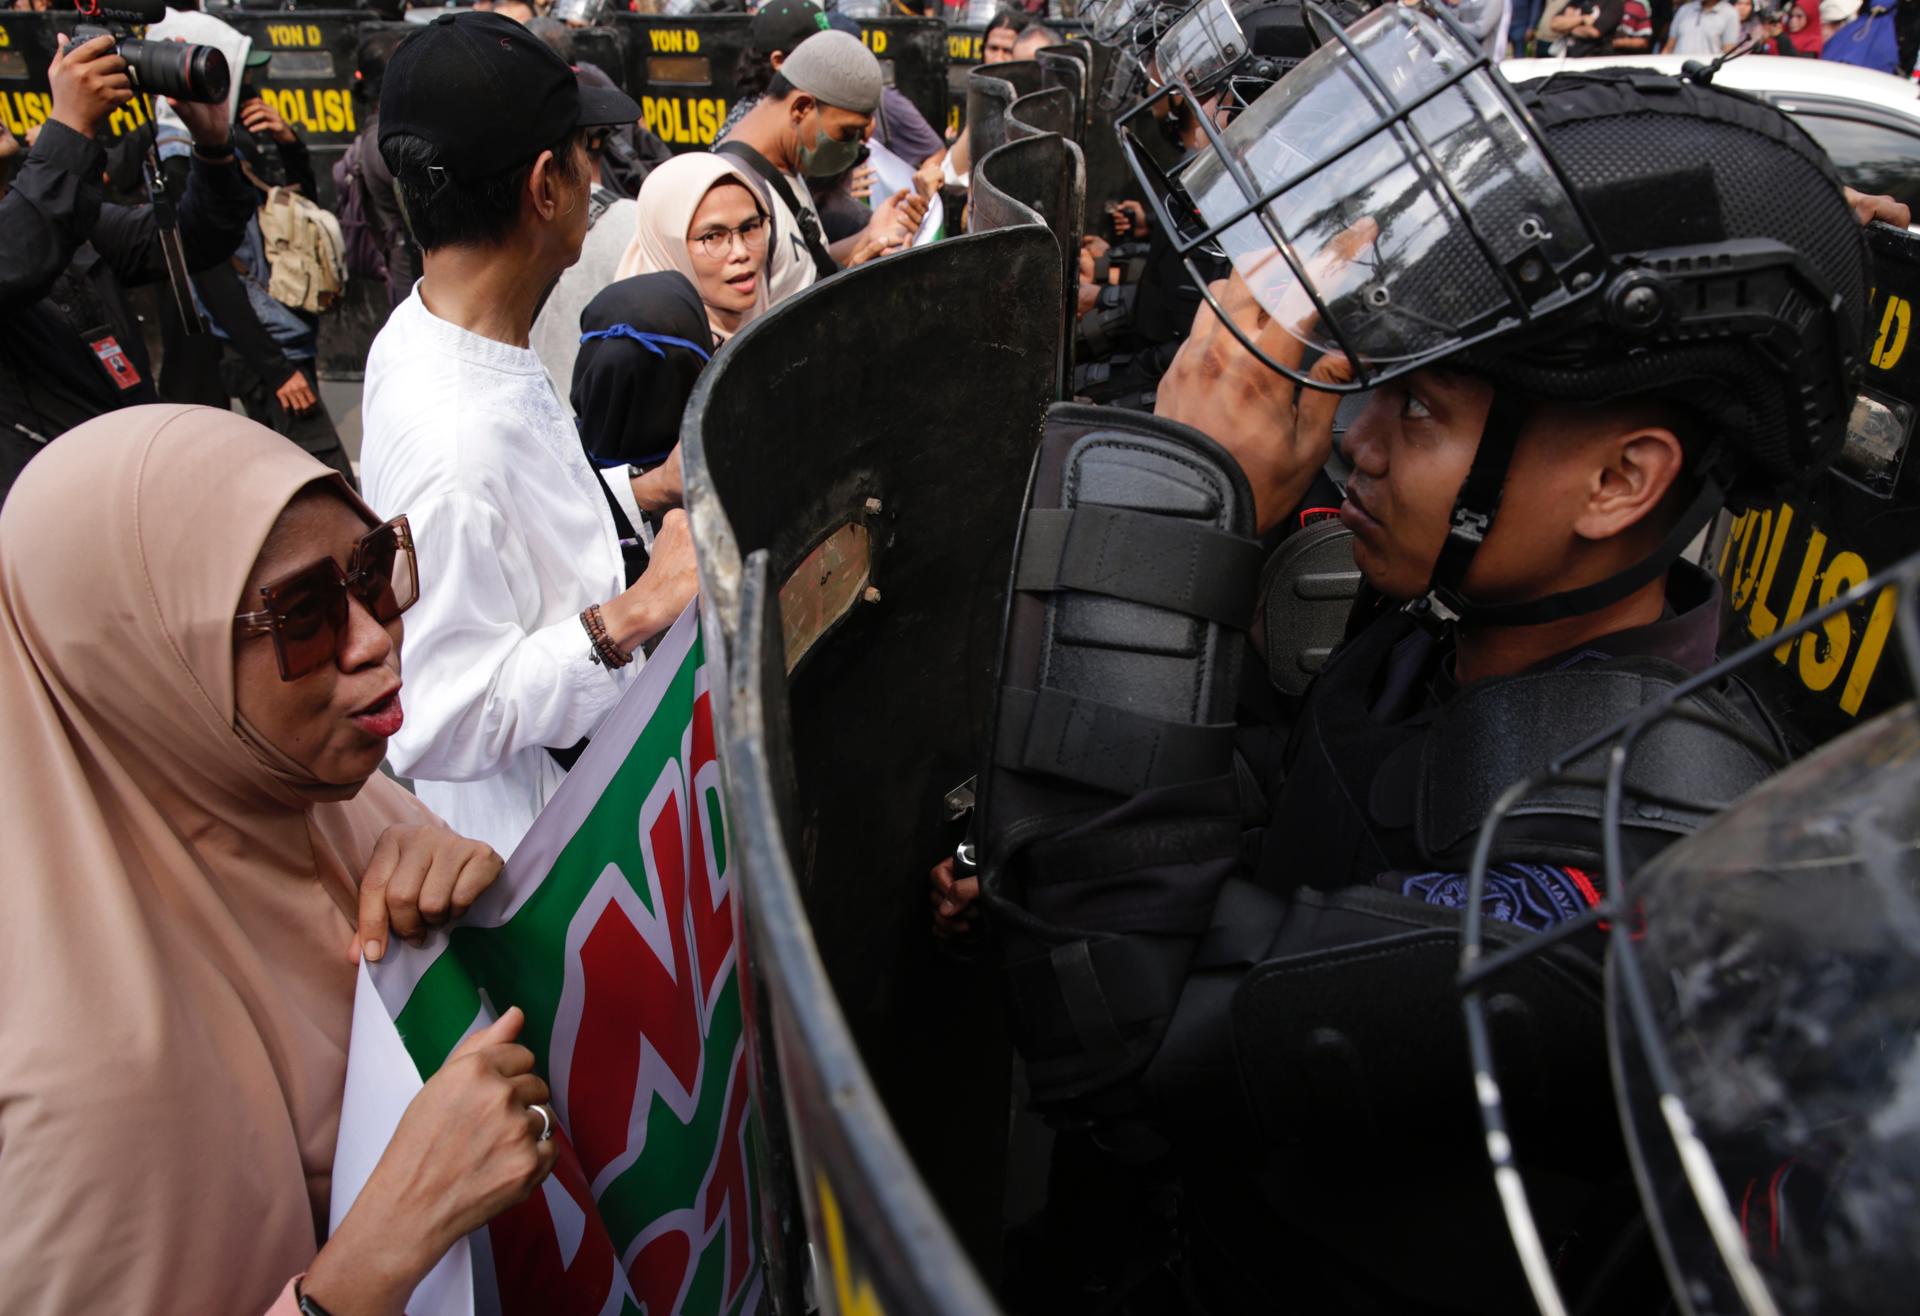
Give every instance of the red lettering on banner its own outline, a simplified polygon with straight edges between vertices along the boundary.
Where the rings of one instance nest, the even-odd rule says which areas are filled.
[[[537,1301],[539,1312],[599,1312],[607,1309],[617,1287],[627,1289],[613,1245],[595,1206],[580,1160],[563,1133],[555,1132],[559,1156],[551,1179],[580,1214],[573,1228],[563,1231],[554,1219],[546,1189],[538,1190],[494,1219],[488,1229],[496,1279],[507,1316],[521,1310],[512,1299]],[[579,1235],[570,1258],[561,1256],[562,1235]]]
[[[730,1302],[747,1279],[753,1259],[743,1241],[750,1237],[748,1216],[749,1204],[745,1152],[748,1087],[745,1070],[745,1041],[731,1071],[731,1088],[714,1163],[707,1174],[704,1226],[710,1233],[724,1208],[726,1213],[729,1245],[726,1295]]]

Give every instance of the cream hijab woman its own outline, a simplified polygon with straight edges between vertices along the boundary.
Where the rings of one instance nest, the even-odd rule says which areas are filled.
[[[771,231],[768,209],[752,173],[729,156],[692,152],[672,158],[649,173],[639,194],[635,234],[618,268],[619,280],[646,273],[677,271],[692,281],[704,304],[717,346],[769,308],[765,271]]]
[[[452,1240],[530,1189],[553,1163],[525,1106],[546,1098],[503,1034],[442,1071],[413,1102],[372,1183],[333,1240],[322,1246],[359,948],[407,930],[426,898],[404,920],[386,885],[430,857],[482,886],[499,870],[491,851],[454,837],[376,767],[399,718],[400,585],[367,599],[411,561],[411,545],[375,519],[332,472],[272,432],[222,410],[152,406],[119,411],[69,431],[28,464],[0,516],[0,794],[6,813],[6,912],[0,923],[0,1304],[7,1313],[254,1312],[292,1307],[294,1278],[307,1271],[310,1297],[344,1311],[393,1311]],[[260,621],[281,604],[261,589],[301,581],[340,608],[301,631]],[[473,1119],[492,1126],[489,1145],[458,1146]],[[466,1204],[450,1213],[433,1204],[448,1192]]]

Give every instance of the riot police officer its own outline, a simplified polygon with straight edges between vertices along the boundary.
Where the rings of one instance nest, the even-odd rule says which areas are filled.
[[[1245,112],[1176,179],[1232,266],[1159,392],[1159,426],[1083,409],[1054,413],[1018,555],[981,827],[984,874],[1035,1106],[1087,1134],[1108,1160],[1180,1181],[1182,1280],[1194,1309],[1453,1313],[1531,1309],[1487,1177],[1452,990],[1464,872],[1487,807],[1553,756],[1710,663],[1719,625],[1718,585],[1681,555],[1725,500],[1816,475],[1836,456],[1854,394],[1868,293],[1866,245],[1829,160],[1778,110],[1706,83],[1630,73],[1562,75],[1516,94],[1448,18],[1394,5],[1367,16]],[[1573,936],[1502,983],[1502,1021],[1533,1061],[1519,1079],[1537,1211],[1568,1285],[1605,1310],[1658,1310],[1659,1296],[1600,1064],[1597,948]],[[1366,587],[1292,730],[1278,775],[1250,771],[1234,713],[1253,593],[1284,608],[1295,581],[1274,578],[1245,544],[1287,525],[1327,460],[1338,393],[1372,390],[1343,447],[1353,470],[1339,511]],[[1624,822],[1630,860],[1652,854],[1765,775],[1782,738],[1741,685],[1692,695],[1690,719],[1634,761],[1641,806]],[[1571,788],[1525,796],[1495,847],[1490,926],[1538,930],[1574,920],[1599,897],[1596,795]],[[948,876],[935,898],[950,915],[961,901]]]

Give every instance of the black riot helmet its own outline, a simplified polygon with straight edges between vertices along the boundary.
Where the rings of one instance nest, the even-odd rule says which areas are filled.
[[[1510,1137],[1509,1105],[1525,1106],[1525,1082],[1504,1094],[1501,1067],[1527,1062],[1519,1047],[1494,1047],[1503,974],[1591,928],[1606,935],[1605,1012],[1613,1088],[1641,1205],[1671,1294],[1684,1316],[1867,1316],[1912,1311],[1920,1284],[1920,708],[1911,700],[1850,732],[1765,782],[1630,876],[1621,871],[1623,822],[1677,804],[1636,790],[1636,755],[1682,719],[1700,726],[1686,696],[1771,657],[1775,645],[1821,629],[1868,602],[1892,607],[1910,690],[1920,672],[1920,555],[1913,556],[1694,677],[1509,790],[1483,827],[1464,905],[1461,988],[1486,1145],[1519,1259],[1543,1316],[1565,1316],[1569,1300],[1524,1182],[1531,1149]],[[1591,780],[1604,776],[1602,900],[1585,916],[1517,943],[1484,939],[1488,860],[1499,828],[1524,818],[1524,798]],[[1575,1299],[1583,1310],[1660,1310],[1641,1293],[1631,1308],[1586,1294]]]
[[[1304,346],[1305,362],[1276,362],[1223,313],[1220,319],[1266,364],[1308,386],[1355,392],[1437,363],[1486,374],[1500,386],[1422,609],[1436,620],[1525,625],[1595,611],[1658,577],[1734,488],[1804,479],[1824,469],[1839,449],[1856,388],[1868,294],[1866,241],[1825,153],[1779,110],[1698,81],[1628,71],[1556,76],[1516,91],[1447,14],[1393,4],[1342,28],[1328,22],[1322,47],[1223,129],[1199,116],[1208,143],[1172,179],[1197,213],[1167,216],[1177,248],[1220,250],[1275,322]],[[1698,495],[1648,562],[1583,590],[1502,606],[1475,605],[1460,590],[1474,552],[1490,528],[1531,399],[1599,402],[1657,397],[1688,422]],[[1354,363],[1350,385],[1307,379],[1312,359],[1337,352]]]

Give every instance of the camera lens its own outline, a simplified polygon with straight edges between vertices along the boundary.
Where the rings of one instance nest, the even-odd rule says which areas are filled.
[[[213,47],[175,42],[128,39],[119,43],[118,51],[127,62],[135,84],[148,93],[197,102],[215,103],[226,100],[231,84],[229,68],[224,55]]]

